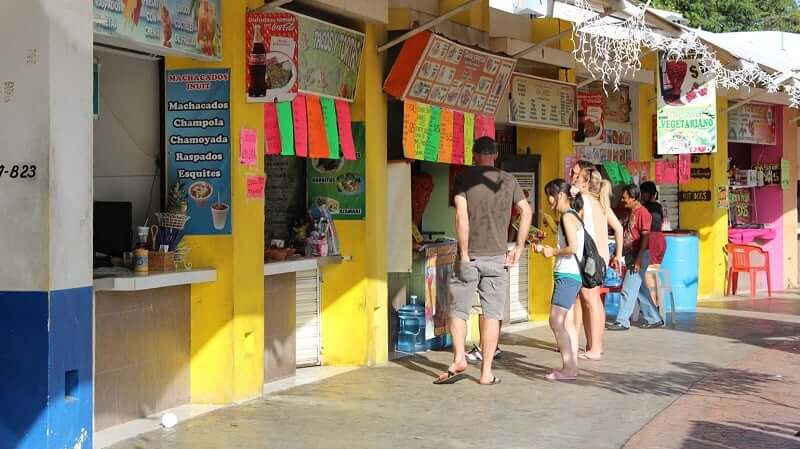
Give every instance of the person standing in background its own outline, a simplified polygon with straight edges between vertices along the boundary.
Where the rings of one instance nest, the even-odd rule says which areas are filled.
[[[491,370],[500,332],[500,321],[503,317],[508,297],[508,267],[516,265],[525,247],[527,232],[519,232],[515,247],[509,252],[507,241],[510,218],[509,209],[515,204],[520,211],[521,217],[520,229],[530,229],[532,217],[532,211],[521,187],[514,176],[494,167],[498,153],[496,142],[488,137],[481,137],[475,141],[473,148],[474,166],[467,168],[456,176],[454,185],[456,213],[456,229],[459,251],[459,260],[449,287],[452,301],[450,311],[450,331],[452,336],[454,359],[448,370],[436,379],[435,384],[451,384],[462,378],[468,365],[465,352],[467,325],[475,293],[480,296],[483,319],[480,330],[482,359],[479,383],[483,385],[494,385],[500,382]]]
[[[655,183],[647,181],[640,185],[642,204],[650,212],[652,219],[652,223],[649,241],[650,261],[650,266],[660,266],[666,251],[666,242],[664,234],[662,233],[665,214],[662,205],[657,201],[658,197],[658,192]],[[655,273],[647,273],[645,281],[647,287],[650,291],[653,300],[657,307],[660,307],[660,299],[658,292]]]
[[[610,258],[608,235],[610,227],[613,231],[616,240],[620,242],[624,239],[622,226],[610,206],[611,185],[591,163],[581,161],[572,168],[572,185],[580,189],[583,200],[583,219],[586,231],[596,243],[598,252],[609,268],[620,267],[624,264],[621,245],[617,246],[614,257]],[[600,287],[588,288],[583,287],[575,307],[575,325],[579,332],[583,327],[586,338],[586,351],[578,355],[580,359],[596,361],[602,360],[604,330],[606,315],[600,292]]]
[[[620,308],[615,322],[606,326],[606,330],[621,331],[630,330],[630,318],[638,301],[640,309],[646,321],[639,326],[644,329],[663,328],[664,323],[650,295],[650,291],[645,284],[645,275],[650,261],[649,240],[652,223],[652,218],[649,212],[640,202],[641,194],[639,187],[635,185],[626,185],[622,191],[622,203],[629,213],[623,222],[624,235],[623,242],[623,253],[626,262],[627,270],[622,286]]]

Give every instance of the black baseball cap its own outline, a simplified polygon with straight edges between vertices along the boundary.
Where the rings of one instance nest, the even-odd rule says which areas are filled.
[[[475,140],[473,147],[473,154],[484,154],[489,155],[498,153],[497,145],[494,139],[488,136],[484,136]]]

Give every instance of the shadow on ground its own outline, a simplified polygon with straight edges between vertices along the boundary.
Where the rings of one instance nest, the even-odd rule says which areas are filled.
[[[800,439],[797,435],[800,430],[798,423],[789,424],[761,423],[740,422],[722,423],[703,421],[693,421],[689,433],[684,439],[681,449],[716,449],[720,448],[733,449],[800,449]]]

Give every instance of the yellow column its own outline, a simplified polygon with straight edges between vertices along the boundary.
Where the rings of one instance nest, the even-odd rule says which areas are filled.
[[[724,186],[728,184],[727,170],[728,164],[727,117],[728,97],[717,97],[718,128],[717,133],[717,152],[709,156],[702,156],[701,160],[711,169],[711,180],[693,179],[689,184],[680,186],[679,191],[712,190],[712,202],[681,202],[679,206],[680,210],[680,228],[697,231],[700,243],[699,254],[699,278],[698,297],[703,298],[723,295],[724,289],[726,262],[723,249],[728,240],[728,222],[727,209],[716,208],[719,195],[716,186]]]
[[[481,0],[467,10],[454,16],[450,20],[457,23],[484,31],[488,31],[490,20],[489,16],[490,12],[489,4],[489,0]],[[443,14],[463,4],[465,0],[439,0],[439,14]]]
[[[789,160],[790,170],[789,187],[783,191],[783,220],[784,282],[783,286],[772,286],[776,290],[798,285],[798,262],[797,257],[798,253],[797,230],[798,217],[797,204],[797,180],[798,156],[797,121],[792,121],[800,115],[796,110],[783,106],[783,159]]]
[[[259,129],[259,142],[263,143],[263,108],[259,105],[245,103],[245,52],[244,31],[246,6],[257,7],[264,3],[257,0],[226,0],[222,17],[223,43],[223,60],[218,62],[204,62],[185,58],[171,57],[166,58],[167,69],[220,67],[231,69],[230,96],[230,107],[232,207],[232,234],[228,236],[188,236],[186,242],[192,249],[191,260],[195,266],[215,267],[219,278],[215,283],[193,285],[191,295],[191,389],[192,401],[198,403],[228,403],[258,396],[262,392],[264,365],[264,326],[263,247],[264,201],[246,199],[246,177],[248,173],[264,173],[263,160],[259,160],[258,167],[246,169],[238,164],[239,130],[244,127]]]
[[[384,56],[377,53],[377,45],[385,41],[387,33],[378,25],[366,25],[365,45],[356,100],[352,107],[352,120],[365,122],[366,134],[365,150],[366,156],[366,219],[362,221],[337,221],[336,226],[341,242],[342,253],[353,259],[338,266],[330,266],[324,270],[322,290],[322,327],[323,363],[327,365],[361,365],[379,363],[388,360],[388,302],[386,257],[387,251],[387,221],[386,186],[387,170],[386,127],[387,113],[386,98],[382,91]]]

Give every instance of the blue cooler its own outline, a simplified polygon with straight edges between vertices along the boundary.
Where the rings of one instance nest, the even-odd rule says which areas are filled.
[[[665,235],[667,249],[661,267],[669,271],[670,281],[675,300],[676,311],[695,311],[697,307],[699,271],[699,239],[695,233],[669,233]]]
[[[407,304],[398,310],[398,338],[397,347],[398,351],[410,353],[423,352],[428,349],[425,337],[425,309],[424,305],[418,304]]]

